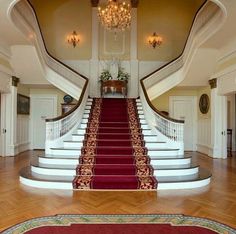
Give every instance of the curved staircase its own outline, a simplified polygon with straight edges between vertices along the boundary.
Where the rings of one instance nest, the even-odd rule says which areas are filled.
[[[185,155],[181,155],[178,148],[172,147],[164,141],[158,141],[158,137],[153,130],[149,128],[143,113],[142,105],[139,99],[131,99],[127,101],[126,99],[88,99],[82,121],[78,129],[70,136],[69,140],[65,140],[62,147],[55,148],[51,148],[51,154],[40,155],[32,160],[30,166],[21,170],[20,177],[21,183],[31,186],[41,188],[91,190],[89,189],[107,190],[111,189],[116,190],[137,190],[158,189],[183,189],[200,187],[207,185],[210,181],[210,174],[191,162],[191,157]],[[127,111],[127,106],[129,101],[134,114]]]

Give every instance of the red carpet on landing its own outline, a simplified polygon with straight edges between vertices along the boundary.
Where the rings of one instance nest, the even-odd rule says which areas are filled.
[[[79,160],[79,164],[76,169],[77,175],[73,181],[73,185],[74,189],[110,189],[119,190],[154,189],[158,188],[156,179],[153,175],[153,169],[150,164],[150,159],[147,155],[148,151],[145,145],[143,138],[141,126],[139,120],[135,99],[115,99],[109,98],[100,99],[98,98],[93,100],[93,101],[85,136],[84,141]]]

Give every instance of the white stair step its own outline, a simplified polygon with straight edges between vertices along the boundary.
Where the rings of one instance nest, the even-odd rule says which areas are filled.
[[[88,123],[88,118],[82,118],[81,123]]]
[[[83,129],[87,128],[87,124],[88,120],[87,122],[83,121],[83,123],[82,121],[79,128],[81,129]],[[146,124],[141,124],[141,128],[144,129],[150,129],[150,127]]]
[[[83,119],[88,118],[89,118],[89,114],[83,114]]]
[[[84,110],[84,114],[89,114],[90,112],[90,110],[86,109]]]
[[[84,129],[80,128],[76,130],[76,134],[85,134],[86,133],[86,129]]]
[[[54,155],[64,155],[69,156],[78,155],[78,158],[81,153],[81,148],[52,148],[51,150],[51,154]]]
[[[151,141],[145,141],[145,145],[148,149],[148,150],[159,148],[157,149],[165,148],[167,147],[167,143],[165,142]]]
[[[147,124],[146,120],[144,119],[140,119],[140,123],[143,124]]]
[[[72,141],[83,141],[84,139],[84,135],[83,134],[79,135],[77,134],[73,134],[72,137]]]
[[[147,142],[157,142],[158,141],[158,137],[154,135],[144,135],[144,140]]]
[[[71,176],[60,176],[44,175],[35,173],[30,170],[30,167],[26,167],[28,168],[23,168],[20,172],[20,182],[25,185],[34,187],[52,189],[68,189],[72,190],[73,189],[72,184],[73,177]],[[181,176],[171,177],[166,178],[163,176],[157,177],[158,183],[158,190],[169,189],[191,189],[205,186],[209,184],[211,179],[211,175],[207,172],[203,173],[201,169],[198,175],[183,176],[182,178]]]
[[[149,147],[148,152],[148,154],[152,160],[152,157],[160,157],[171,156],[175,156],[179,154],[179,149],[164,148],[162,149],[150,149]]]
[[[39,156],[38,159],[39,163],[45,164],[60,165],[69,165],[74,166],[78,165],[79,161],[78,156],[72,155],[74,156],[66,157],[63,155],[54,155],[57,157],[47,157]],[[64,157],[59,157],[59,156],[63,156]],[[72,158],[73,157],[75,158]]]
[[[144,114],[140,114],[138,113],[139,118],[141,119],[145,119],[145,118]]]
[[[191,158],[187,158],[183,157],[179,158],[177,157],[173,158],[163,157],[155,157],[151,158],[151,165],[155,166],[157,165],[161,166],[160,165],[170,166],[173,165],[189,165],[191,162]]]
[[[65,148],[81,148],[83,145],[83,141],[64,141],[64,144],[63,144]]]
[[[79,127],[79,129],[86,129],[87,127],[87,123],[81,123]]]
[[[76,174],[76,169],[77,165],[71,165],[53,164],[49,164],[41,163],[37,161],[37,157],[31,163],[31,171],[38,174],[48,175],[59,176],[75,176]],[[199,169],[198,165],[188,165],[184,167],[177,166],[167,167],[155,166],[153,167],[154,171],[154,175],[158,177],[166,177],[165,180],[166,180],[173,177],[180,176],[198,176],[197,172],[198,173]]]
[[[46,168],[31,166],[31,170],[34,174],[35,173],[42,175],[60,176],[75,176],[76,174],[76,170],[74,169],[60,169],[50,168]]]
[[[161,176],[162,177],[166,177],[164,178],[167,179],[167,177],[171,177],[172,180],[174,178],[172,177],[177,177],[182,176],[180,177],[189,176],[193,176],[190,178],[197,177],[198,175],[198,167],[194,167],[196,168],[180,169],[161,169],[163,170],[158,169],[154,169],[154,174],[159,180]],[[74,167],[74,169],[58,168],[50,168],[37,166],[31,165],[31,171],[35,173],[44,175],[61,176],[74,176],[76,175],[76,171]]]
[[[176,169],[154,169],[154,175],[159,179],[164,176],[167,177],[171,176],[172,177],[177,176],[175,177],[180,176],[196,176],[197,178],[199,169],[198,167],[194,167],[192,168]]]
[[[150,130],[144,129],[143,128],[142,132],[145,137],[147,135],[148,136],[152,135],[153,136],[152,130],[148,129]]]
[[[64,147],[69,147],[67,148],[73,147],[71,148],[76,147],[78,148],[83,146],[83,144],[84,136],[80,135],[75,135],[77,136],[73,136],[71,141],[64,141]],[[148,149],[165,148],[166,148],[166,142],[150,141],[145,141],[145,145]],[[78,140],[73,140],[75,139],[80,139]]]

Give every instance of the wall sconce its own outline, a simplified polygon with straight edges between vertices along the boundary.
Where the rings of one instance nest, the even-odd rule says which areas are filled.
[[[67,40],[69,44],[72,44],[75,49],[76,46],[80,41],[79,37],[76,32],[77,31],[73,31],[73,33],[67,36]]]
[[[148,41],[151,46],[152,44],[152,46],[155,50],[156,46],[160,46],[161,45],[163,41],[162,37],[158,36],[155,31],[152,36],[150,36]]]

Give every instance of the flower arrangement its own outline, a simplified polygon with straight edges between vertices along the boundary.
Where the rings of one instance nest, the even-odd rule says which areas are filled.
[[[118,71],[117,80],[124,81],[128,81],[129,77],[130,79],[130,74],[124,71],[124,68],[123,68],[119,66]],[[109,70],[107,69],[103,69],[103,70],[100,75],[99,78],[102,81],[112,80],[112,76]]]
[[[130,79],[130,74],[124,71],[124,68],[120,67],[119,66],[117,80],[126,81],[128,81],[129,77]]]
[[[105,81],[113,79],[112,78],[112,77],[108,69],[103,69],[103,70],[100,75],[99,78],[101,81]]]

